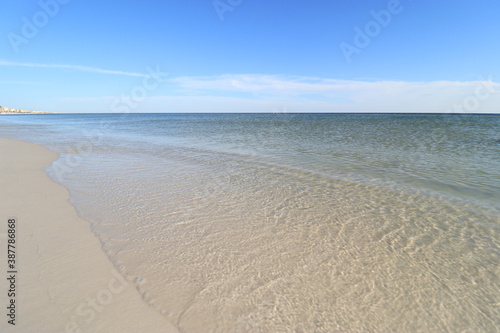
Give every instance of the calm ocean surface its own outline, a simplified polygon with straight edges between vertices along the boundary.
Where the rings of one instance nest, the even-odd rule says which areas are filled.
[[[8,115],[0,117],[0,136],[43,145],[59,153],[61,158],[46,170],[51,177],[71,190],[71,202],[90,223],[112,263],[137,287],[144,300],[184,332],[329,332],[340,331],[457,332],[500,331],[500,115],[359,114],[54,114],[50,115]]]

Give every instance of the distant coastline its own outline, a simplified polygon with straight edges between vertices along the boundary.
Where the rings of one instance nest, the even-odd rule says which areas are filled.
[[[0,106],[0,114],[46,114],[50,112],[40,111],[32,111],[28,110],[16,109]]]

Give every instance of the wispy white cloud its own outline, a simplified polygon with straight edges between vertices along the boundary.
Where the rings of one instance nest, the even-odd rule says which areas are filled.
[[[426,82],[345,80],[311,77],[302,77],[262,75],[225,75],[210,77],[178,77],[170,80],[178,86],[178,93],[202,95],[221,95],[221,91],[229,95],[236,93],[245,93],[247,97],[259,100],[271,100],[275,99],[288,100],[290,104],[303,107],[308,105],[312,108],[327,109],[331,111],[374,111],[381,112],[385,111],[404,112],[445,112],[457,105],[470,102],[467,98],[475,98],[476,94],[488,97],[479,99],[479,104],[474,108],[474,112],[500,112],[500,84],[493,81],[491,77],[479,79],[475,81],[432,81]]]
[[[40,85],[44,84],[44,82],[32,81],[0,81],[0,84],[13,85]]]
[[[68,69],[77,71],[90,72],[104,74],[121,75],[125,76],[142,77],[147,77],[147,75],[145,74],[130,72],[119,71],[102,69],[101,68],[85,66],[75,65],[53,64],[28,63],[14,62],[10,61],[0,60],[0,66],[19,67],[30,67],[47,68]]]
[[[345,80],[326,78],[247,74],[170,78],[167,83],[141,102],[134,112],[272,112],[285,109],[289,112],[469,112],[500,113],[500,83],[493,81],[492,76],[472,81],[435,81],[421,82],[378,80]],[[88,95],[79,91],[72,96],[52,96],[52,104],[55,108],[51,111],[74,112],[114,112],[112,105],[122,101],[123,95]]]
[[[397,81],[376,81],[344,80],[310,77],[276,76],[268,75],[243,74],[239,75],[225,75],[210,77],[180,77],[171,79],[170,81],[178,84],[179,88],[194,91],[198,90],[215,91],[213,90],[248,92],[257,93],[297,95],[306,94],[320,94],[336,92],[344,92],[342,93],[354,92],[359,93],[360,91],[371,92],[377,94],[381,91],[399,93],[405,91],[415,92],[436,89],[440,89],[461,90],[476,86],[482,82],[491,82],[491,79],[487,80],[467,81],[441,81],[419,82]],[[492,82],[499,89],[500,84]]]

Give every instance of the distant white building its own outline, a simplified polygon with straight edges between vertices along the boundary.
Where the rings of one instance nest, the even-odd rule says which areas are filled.
[[[48,112],[38,111],[30,111],[26,110],[16,109],[0,106],[0,114],[5,113],[42,113],[46,113]]]

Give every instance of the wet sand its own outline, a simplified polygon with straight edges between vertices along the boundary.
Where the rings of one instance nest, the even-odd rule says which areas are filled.
[[[43,147],[28,143],[0,138],[0,235],[1,249],[0,259],[3,282],[8,271],[7,262],[8,219],[16,219],[15,297],[7,297],[7,283],[1,283],[0,302],[2,310],[0,331],[9,332],[177,332],[168,320],[144,303],[133,283],[124,279],[107,258],[98,239],[91,232],[89,223],[78,216],[73,206],[68,203],[68,192],[66,188],[50,180],[43,169],[51,164],[58,157],[55,153]],[[10,299],[15,299],[15,326],[8,323],[7,309]]]

